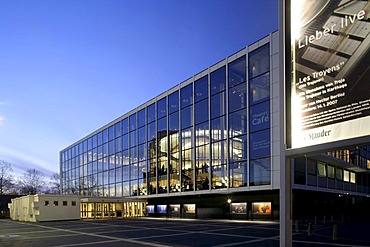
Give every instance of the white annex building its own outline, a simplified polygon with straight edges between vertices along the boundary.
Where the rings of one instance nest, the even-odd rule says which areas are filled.
[[[136,216],[145,216],[146,200],[132,200],[132,199],[112,197],[103,199],[94,197],[88,197],[72,195],[41,195],[38,194],[19,197],[11,200],[12,201],[8,205],[10,212],[10,218],[13,220],[31,222],[66,220],[95,219],[122,218]]]
[[[37,195],[29,195],[12,199],[9,204],[10,214],[10,218],[13,220],[32,222],[50,221],[57,220],[69,220],[80,219],[79,209],[80,207],[80,198],[77,196],[70,196],[48,195]]]

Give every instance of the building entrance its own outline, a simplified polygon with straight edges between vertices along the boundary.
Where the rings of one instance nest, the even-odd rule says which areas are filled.
[[[146,215],[146,202],[131,201],[127,202],[80,202],[80,215],[81,219],[100,219],[119,218],[140,217]]]

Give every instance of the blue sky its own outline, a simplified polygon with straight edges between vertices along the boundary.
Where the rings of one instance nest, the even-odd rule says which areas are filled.
[[[28,168],[37,168],[47,175],[59,171],[59,151],[97,129],[228,56],[274,31],[278,29],[278,0],[97,0],[1,0],[0,6],[0,159],[12,163],[15,172],[22,172]]]

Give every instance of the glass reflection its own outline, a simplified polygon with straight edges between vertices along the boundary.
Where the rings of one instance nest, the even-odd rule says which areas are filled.
[[[229,88],[234,86],[238,84],[246,81],[246,57],[244,56],[234,61],[229,64],[229,69],[228,73],[229,79]]]

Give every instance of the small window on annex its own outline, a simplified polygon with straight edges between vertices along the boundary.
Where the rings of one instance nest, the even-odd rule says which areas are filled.
[[[356,173],[352,172],[350,172],[350,182],[352,183],[356,183]]]
[[[318,162],[317,164],[318,172],[318,176],[321,177],[326,177],[327,173],[326,172],[326,167],[325,163],[321,162]]]
[[[350,180],[350,172],[346,170],[344,170],[343,175],[343,179],[345,182],[349,182]]]
[[[334,166],[332,166],[328,165],[327,168],[327,174],[328,178],[334,179],[335,177],[335,171]]]
[[[344,180],[343,179],[343,169],[337,167],[336,170],[336,179],[340,181]]]

